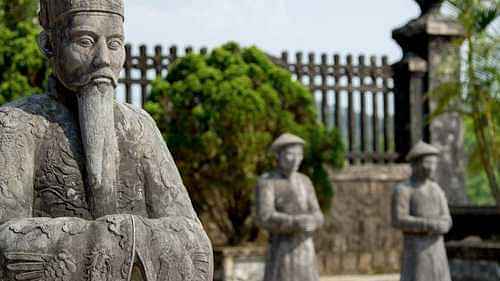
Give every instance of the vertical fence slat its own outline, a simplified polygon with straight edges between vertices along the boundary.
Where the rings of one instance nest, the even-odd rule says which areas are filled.
[[[391,156],[390,149],[390,143],[389,136],[390,132],[389,103],[389,94],[390,92],[389,87],[388,78],[386,74],[386,69],[389,68],[387,55],[382,57],[383,79],[383,100],[384,104],[383,105],[384,117],[383,121],[384,121],[383,135],[384,149],[384,154],[387,155],[386,162],[392,162],[393,160]]]
[[[303,56],[302,52],[297,52],[296,55],[296,62],[295,73],[297,77],[297,81],[298,81],[301,83],[303,83]]]
[[[155,46],[154,65],[156,77],[161,76],[162,68],[162,58],[163,60],[162,53],[162,46],[158,46]]]
[[[341,96],[341,91],[337,90],[336,89],[334,93],[335,97],[335,108],[334,112],[335,120],[335,127],[339,129],[340,131],[341,125],[341,108],[340,104]],[[337,88],[338,90],[340,79],[340,57],[337,53],[334,56],[334,69],[333,67],[334,75],[334,82],[335,88]]]
[[[171,63],[175,61],[178,57],[178,50],[177,46],[174,45],[169,48],[169,62]]]
[[[316,75],[315,64],[315,54],[313,53],[309,53],[308,56],[307,75],[308,79],[308,83],[309,89],[315,103],[316,105],[316,84],[315,79]]]
[[[372,123],[373,136],[372,141],[372,148],[375,162],[379,162],[381,157],[380,156],[378,142],[380,136],[379,133],[380,132],[379,127],[379,117],[378,110],[379,112],[378,97],[378,92],[376,91],[377,81],[377,66],[376,57],[372,56],[370,57],[371,73],[372,82],[375,89],[372,94],[373,95],[372,104],[373,108]]]
[[[351,162],[354,163],[356,159],[356,149],[355,145],[356,135],[356,119],[354,107],[354,102],[353,83],[352,85],[353,79],[353,63],[352,65],[353,60],[352,55],[348,55],[347,58],[346,73],[347,77],[348,105],[348,144],[349,150],[351,154]]]
[[[139,64],[140,72],[141,96],[141,104],[143,107],[145,103],[147,98],[147,89],[149,82],[147,79],[148,61],[147,51],[147,47],[145,45],[141,45],[140,48]]]
[[[327,112],[328,110],[328,83],[327,79],[328,71],[328,66],[327,55],[322,53],[321,58],[320,72],[321,78],[321,119],[323,123],[327,126],[328,126]]]
[[[360,80],[359,86],[361,90],[359,91],[360,97],[360,150],[362,154],[362,163],[368,161],[368,152],[366,142],[367,144],[366,123],[366,91],[363,90],[364,85],[365,73],[366,68],[365,67],[365,57],[362,55],[358,57],[358,68],[359,82]]]
[[[125,100],[128,104],[132,102],[132,93],[131,89],[132,81],[131,82],[132,58],[131,45],[127,44],[125,47],[126,56],[125,65],[124,63],[125,71],[125,82],[124,80],[125,88]]]
[[[287,51],[283,51],[281,54],[282,67],[283,67],[288,70],[293,72],[294,71],[290,69],[289,62],[289,53]]]
[[[309,81],[309,88],[312,94],[314,95],[315,89],[315,79],[316,75],[315,64],[315,54],[313,53],[309,53],[308,55],[308,59],[307,74]]]

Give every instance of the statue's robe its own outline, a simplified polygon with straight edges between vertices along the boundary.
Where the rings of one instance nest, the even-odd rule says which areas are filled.
[[[451,281],[450,274],[443,235],[450,230],[452,223],[445,194],[437,184],[433,182],[418,188],[413,187],[410,181],[397,185],[393,193],[392,204],[392,224],[403,231],[404,239],[404,245],[401,274],[401,281]]]
[[[324,218],[319,206],[313,185],[307,176],[297,173],[290,179],[286,178],[278,172],[272,172],[262,176],[258,182],[257,191],[257,223],[269,232],[270,236],[266,262],[264,281],[319,281],[319,276],[316,261],[312,232],[304,232],[296,222],[297,215],[307,215],[314,222],[315,228],[319,228],[324,222]]]
[[[198,280],[212,280],[213,268],[211,245],[193,208],[178,171],[163,139],[154,122],[148,114],[129,105],[116,103],[114,108],[116,132],[119,150],[119,162],[115,189],[117,193],[116,214],[108,214],[100,218],[93,218],[89,209],[89,193],[86,189],[86,177],[85,160],[79,130],[78,111],[57,99],[56,95],[37,95],[0,107],[0,280],[27,280],[66,281],[92,280],[105,281],[130,280],[134,268],[138,268],[139,273],[146,281],[165,280],[175,281]]]

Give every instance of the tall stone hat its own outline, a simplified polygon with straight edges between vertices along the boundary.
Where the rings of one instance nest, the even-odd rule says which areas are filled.
[[[68,15],[80,12],[102,12],[116,14],[120,16],[124,19],[124,9],[123,0],[40,0],[40,8],[39,17],[40,23],[44,28],[49,29],[55,26],[55,24]]]
[[[438,155],[440,154],[440,150],[434,146],[433,146],[422,141],[420,141],[411,149],[406,158],[407,161],[411,162],[421,157],[431,155]]]
[[[296,144],[305,145],[306,141],[301,138],[295,135],[288,133],[284,133],[276,139],[273,143],[270,148],[271,151],[276,153],[279,152],[282,147],[289,145]]]

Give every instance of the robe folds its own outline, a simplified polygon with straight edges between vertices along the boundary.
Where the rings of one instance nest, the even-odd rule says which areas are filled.
[[[311,232],[302,230],[297,220],[306,218],[313,221],[315,230],[324,223],[324,218],[319,207],[314,188],[309,178],[302,174],[296,173],[289,180],[278,172],[273,172],[264,175],[260,178],[257,188],[257,218],[258,224],[270,233],[270,237],[267,256],[264,281],[319,281],[319,276],[316,264],[316,256]]]
[[[451,281],[449,268],[443,236],[451,229],[452,222],[444,192],[441,189],[435,182],[431,182],[426,185],[416,188],[408,182],[397,185],[393,193],[392,204],[392,224],[403,231],[404,243],[401,277],[401,281]]]

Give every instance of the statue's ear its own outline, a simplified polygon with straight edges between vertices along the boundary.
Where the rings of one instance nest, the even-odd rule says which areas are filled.
[[[42,31],[38,36],[38,45],[42,53],[48,58],[52,58],[54,54],[53,47],[51,42],[50,37],[47,31]]]

